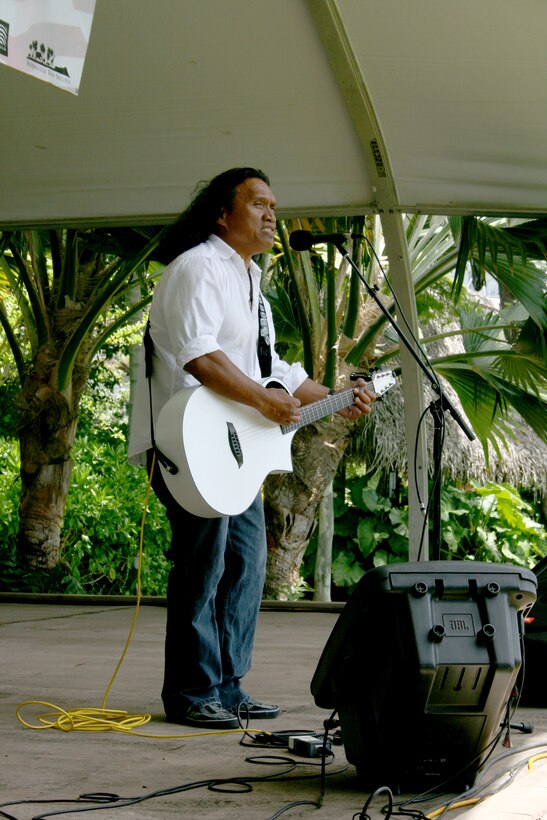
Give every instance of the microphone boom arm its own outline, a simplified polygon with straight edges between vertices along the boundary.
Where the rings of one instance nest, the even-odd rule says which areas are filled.
[[[442,410],[447,410],[469,440],[473,441],[476,437],[474,433],[466,423],[461,414],[441,389],[438,383],[433,377],[430,371],[416,351],[415,347],[406,334],[399,326],[389,311],[379,298],[375,289],[368,283],[342,243],[342,238],[331,236],[330,239],[340,253],[348,262],[363,284],[370,298],[374,300],[399,337],[411,354],[422,371],[429,381],[434,391],[438,395]]]

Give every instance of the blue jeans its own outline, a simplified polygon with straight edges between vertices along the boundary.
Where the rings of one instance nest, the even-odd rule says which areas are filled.
[[[191,705],[218,698],[225,707],[237,706],[242,696],[240,681],[249,670],[264,582],[266,559],[266,541],[263,506],[260,494],[246,511],[236,516],[207,519],[191,515],[173,499],[165,486],[158,465],[153,475],[153,487],[161,502],[165,505],[172,532],[171,547],[166,556],[173,562],[168,581],[164,679],[162,697],[166,713],[184,712]]]

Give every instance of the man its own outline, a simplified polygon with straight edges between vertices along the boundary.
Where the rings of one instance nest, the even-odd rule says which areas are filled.
[[[142,376],[138,384],[130,440],[130,459],[134,461],[146,451],[149,468],[153,461],[153,432],[150,428],[149,407],[155,424],[161,407],[179,388],[201,384],[225,397],[252,407],[268,419],[284,426],[300,420],[300,406],[325,397],[328,388],[309,379],[300,364],[288,365],[275,353],[271,308],[259,292],[260,270],[251,257],[273,248],[276,224],[275,199],[266,174],[253,168],[235,168],[218,175],[200,190],[172,230],[178,254],[168,266],[156,288],[150,311],[150,333],[154,354],[149,390]],[[152,486],[166,508],[172,531],[172,541],[167,556],[173,563],[169,576],[164,679],[162,697],[168,721],[219,730],[238,727],[238,710],[252,718],[275,718],[280,707],[256,701],[242,689],[241,680],[249,670],[263,586],[266,560],[265,526],[260,492],[248,509],[239,515],[208,519],[189,514],[170,496],[157,467],[152,474]],[[339,413],[352,420],[370,411],[373,396],[362,390],[364,381],[355,388],[355,403]],[[261,386],[264,366],[292,392]],[[259,323],[267,326],[268,334],[259,333]],[[260,336],[263,358],[258,353]]]

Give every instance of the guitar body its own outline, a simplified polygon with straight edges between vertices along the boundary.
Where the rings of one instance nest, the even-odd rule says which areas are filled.
[[[354,403],[354,388],[346,389],[302,407],[300,421],[289,426],[280,426],[266,419],[255,409],[222,397],[204,386],[182,389],[170,398],[159,414],[156,433],[156,447],[169,462],[165,464],[159,459],[162,475],[171,494],[182,507],[195,515],[207,518],[236,515],[247,509],[256,496],[266,476],[271,472],[292,472],[291,443],[297,429]],[[378,398],[396,383],[392,373],[379,371],[366,377]],[[263,382],[263,386],[288,389],[282,382],[271,378]]]
[[[249,507],[256,496],[266,476],[272,472],[292,472],[291,444],[295,432],[283,433],[281,427],[265,418],[255,409],[222,397],[204,386],[179,390],[163,407],[157,420],[156,445],[179,469],[174,475],[160,464],[162,475],[169,490],[178,503],[194,515],[208,518],[239,514]],[[272,380],[271,386],[287,388],[277,380]]]

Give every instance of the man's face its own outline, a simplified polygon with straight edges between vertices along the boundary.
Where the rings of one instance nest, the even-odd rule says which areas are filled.
[[[276,202],[272,191],[266,183],[258,178],[248,178],[238,185],[232,206],[230,210],[224,209],[217,222],[218,228],[217,233],[222,239],[239,253],[247,265],[253,255],[263,252],[271,248],[274,242],[276,220],[275,215]]]

